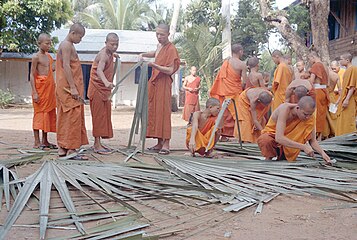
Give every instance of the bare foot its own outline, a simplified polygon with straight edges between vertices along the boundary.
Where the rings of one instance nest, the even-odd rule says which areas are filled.
[[[60,147],[58,149],[58,155],[61,157],[66,156],[68,152],[68,150]]]

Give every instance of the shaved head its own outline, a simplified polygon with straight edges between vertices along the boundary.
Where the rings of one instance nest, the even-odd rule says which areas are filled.
[[[69,32],[74,32],[80,34],[85,34],[85,29],[83,25],[79,23],[74,23],[70,28]]]
[[[308,90],[305,86],[301,85],[299,86],[297,86],[294,90],[294,92],[297,98],[300,99],[305,96],[307,96],[308,92]]]
[[[341,59],[342,58],[349,61],[350,62],[352,62],[353,58],[352,54],[348,53],[344,53],[346,54],[341,55]]]
[[[262,91],[259,95],[258,99],[262,104],[267,105],[271,103],[272,99],[272,95],[265,91],[263,93]]]
[[[250,57],[247,62],[247,64],[250,68],[254,68],[255,67],[259,64],[259,60],[258,58],[254,56],[255,57]]]
[[[41,33],[38,37],[37,41],[39,44],[44,41],[47,40],[51,40],[51,38],[49,34],[45,33]]]
[[[231,48],[232,53],[237,54],[241,51],[243,51],[243,48],[241,44],[236,44],[238,43],[234,44],[233,44]]]
[[[301,109],[306,110],[311,110],[315,109],[316,105],[315,100],[310,96],[306,96],[302,97],[298,102],[298,105]]]
[[[335,60],[331,62],[330,65],[332,67],[340,67],[340,63],[337,61]]]
[[[208,108],[214,106],[220,106],[220,101],[218,99],[214,98],[209,98],[206,102],[206,108]]]
[[[164,23],[161,23],[156,27],[164,30],[167,32],[171,31],[170,30],[170,26]]]
[[[275,57],[283,57],[283,55],[281,51],[279,50],[275,50],[272,52],[272,56]]]
[[[119,38],[117,34],[112,32],[108,34],[107,33],[106,40],[106,41],[115,40],[113,41],[119,40]]]

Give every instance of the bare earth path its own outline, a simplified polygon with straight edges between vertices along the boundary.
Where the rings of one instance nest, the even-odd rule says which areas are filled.
[[[150,227],[145,230],[152,234],[181,229],[183,230],[174,235],[170,235],[165,239],[191,239],[204,240],[235,239],[239,240],[252,239],[261,240],[265,239],[312,240],[350,240],[357,239],[357,209],[353,208],[326,210],[327,207],[342,206],[347,203],[338,200],[311,196],[297,196],[289,195],[278,197],[265,206],[261,214],[254,216],[254,208],[250,208],[238,213],[224,213],[221,205],[213,205],[197,208],[170,203],[163,200],[150,200],[143,204],[132,203],[137,207],[150,222]],[[12,109],[0,110],[0,141],[12,144],[22,145],[30,149],[33,143],[32,130],[32,108],[23,109]],[[114,138],[104,142],[113,148],[124,147],[127,143],[134,110],[128,108],[121,108],[113,112],[113,118]],[[184,150],[185,128],[186,123],[181,119],[181,113],[174,113],[171,118],[173,126],[171,148]],[[33,228],[13,227],[7,239],[39,239],[39,229]],[[20,177],[25,177],[37,170],[40,164],[36,163],[17,167]],[[102,161],[122,162],[126,157],[117,153],[109,156],[96,155],[94,156]],[[16,224],[32,222],[36,220],[32,212],[26,210]],[[91,122],[90,113],[87,106],[86,111],[86,124],[90,143],[94,143],[91,134]],[[58,236],[63,236],[63,230],[49,230],[49,237]],[[148,163],[156,163],[151,156],[141,157]],[[0,216],[0,222],[2,222],[7,213],[3,206]],[[55,135],[50,133],[49,138],[51,142],[55,143]],[[146,145],[150,146],[156,143],[152,140],[148,140]],[[176,151],[171,154],[184,155],[184,151]],[[65,230],[66,236],[69,231]]]

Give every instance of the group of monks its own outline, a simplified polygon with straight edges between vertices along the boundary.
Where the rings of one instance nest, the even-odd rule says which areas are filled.
[[[33,122],[34,136],[35,140],[34,144],[34,148],[45,148],[58,149],[58,153],[60,157],[70,155],[71,159],[82,160],[89,159],[84,155],[76,151],[83,145],[88,144],[84,115],[84,84],[81,64],[76,51],[74,45],[79,43],[85,34],[85,29],[81,24],[77,23],[71,26],[68,34],[64,40],[60,43],[56,57],[56,64],[54,68],[53,64],[53,60],[48,52],[51,45],[51,37],[47,34],[40,34],[38,40],[39,52],[33,55],[32,62],[30,79],[32,90],[34,113]],[[106,38],[105,47],[99,51],[93,62],[90,75],[90,80],[87,94],[90,101],[90,106],[92,118],[94,143],[93,148],[94,152],[101,154],[110,154],[112,150],[101,143],[101,138],[109,138],[113,137],[113,133],[111,121],[111,103],[110,98],[111,90],[114,86],[113,81],[114,70],[113,65],[113,60],[119,44],[119,37],[114,33],[109,33]],[[57,132],[57,146],[48,142],[47,135],[48,132]],[[54,82],[53,71],[56,72],[56,79]],[[42,129],[42,141],[39,134]]]
[[[191,75],[185,78],[183,86],[186,91],[186,96],[189,100],[184,109],[183,119],[189,121],[189,115],[193,112],[187,132],[186,144],[193,154],[209,155],[214,145],[207,146],[214,125],[216,125],[215,141],[226,141],[233,137],[242,142],[257,143],[263,156],[267,159],[286,159],[291,162],[296,159],[301,150],[311,157],[316,152],[320,154],[326,162],[330,163],[330,159],[318,144],[321,139],[344,134],[356,131],[356,109],[357,93],[355,89],[357,85],[357,67],[352,66],[352,55],[348,53],[342,55],[339,62],[333,61],[328,68],[323,62],[316,52],[311,52],[308,57],[310,68],[306,70],[304,61],[298,60],[294,68],[291,64],[291,56],[284,56],[280,50],[275,50],[272,54],[272,59],[277,66],[271,84],[269,84],[269,74],[259,72],[259,60],[255,57],[249,58],[246,63],[241,60],[243,56],[243,49],[241,45],[235,43],[232,47],[232,56],[224,61],[217,75],[209,92],[210,98],[206,104],[206,110],[199,112],[195,112],[198,104],[199,77],[195,75],[196,68],[191,68]],[[219,123],[214,123],[218,113],[212,106],[221,106],[226,99],[231,100]]]
[[[200,111],[199,104],[200,79],[197,75],[197,69],[192,66],[190,75],[185,78],[183,86],[186,91],[186,101],[183,118],[190,122],[187,132],[186,143],[192,154],[211,155],[213,147],[218,140],[225,141],[233,136],[244,142],[258,143],[263,155],[268,159],[276,158],[280,159],[295,160],[301,149],[312,157],[315,151],[322,155],[325,161],[330,162],[329,158],[320,147],[317,140],[323,136],[339,135],[355,131],[356,101],[355,90],[357,83],[357,68],[351,65],[352,56],[348,54],[341,55],[340,64],[347,69],[342,75],[338,62],[333,62],[329,69],[321,61],[316,53],[311,53],[309,57],[311,68],[306,72],[303,61],[298,61],[295,72],[290,59],[277,50],[272,53],[272,57],[277,66],[271,87],[269,87],[269,74],[259,72],[259,60],[255,57],[249,58],[247,64],[241,60],[243,56],[243,47],[235,43],[232,47],[232,56],[224,61],[209,92],[210,98],[206,101],[206,110]],[[53,67],[53,61],[48,52],[51,42],[50,35],[42,34],[38,37],[39,52],[34,55],[32,61],[31,78],[34,112],[33,125],[35,141],[34,147],[57,148],[59,156],[69,155],[73,158],[84,160],[88,157],[76,151],[83,145],[88,144],[84,116],[84,90],[81,64],[74,46],[79,43],[85,34],[85,29],[81,24],[77,23],[72,25],[66,38],[60,43],[56,58],[56,68]],[[148,116],[147,137],[157,139],[157,144],[147,149],[160,154],[170,154],[171,124],[171,101],[172,75],[179,69],[180,59],[176,48],[169,40],[169,25],[159,24],[156,30],[158,45],[155,51],[140,54],[138,59],[155,58],[147,64],[152,68],[152,74],[148,82]],[[101,143],[101,139],[113,137],[111,118],[111,102],[110,97],[113,84],[114,69],[113,64],[119,44],[119,37],[114,33],[109,33],[106,38],[105,47],[99,51],[92,64],[88,94],[92,118],[94,143],[93,150],[100,154],[110,154],[112,150]],[[57,132],[57,146],[48,142],[47,132]],[[222,105],[227,106],[220,121],[216,122]],[[56,81],[52,78],[54,69],[56,73]],[[42,130],[42,141],[38,134]],[[337,111],[330,110],[337,107]],[[267,115],[272,111],[269,119]]]

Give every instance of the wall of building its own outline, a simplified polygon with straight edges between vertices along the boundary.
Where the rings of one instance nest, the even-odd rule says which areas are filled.
[[[29,67],[29,63],[24,61],[0,61],[0,89],[5,90],[9,89],[15,96],[15,102],[22,102],[24,101],[30,104],[31,100],[31,88],[30,84],[28,80]]]
[[[115,105],[120,105],[135,106],[136,104],[136,98],[137,94],[138,84],[135,84],[135,71],[133,71],[119,86],[119,88],[114,99]],[[120,67],[119,76],[120,77],[116,76],[116,82],[118,82],[132,67],[135,63],[121,63]]]

